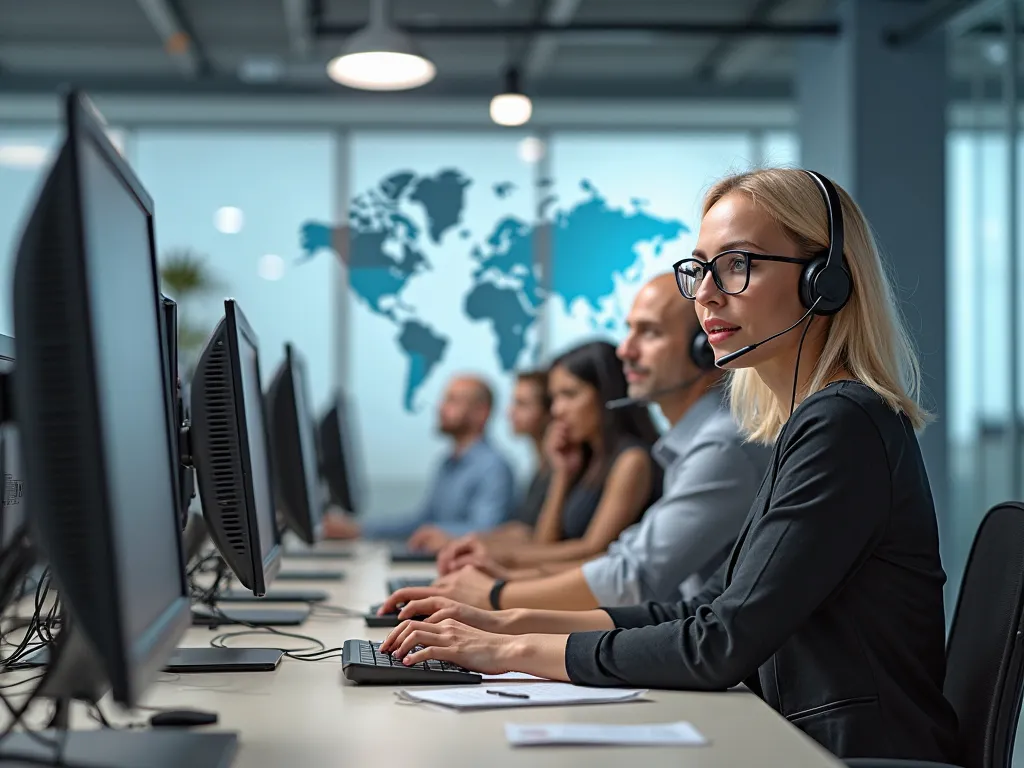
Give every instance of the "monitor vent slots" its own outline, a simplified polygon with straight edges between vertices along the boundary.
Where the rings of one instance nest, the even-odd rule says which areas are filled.
[[[222,532],[227,544],[240,556],[245,556],[244,526],[241,517],[244,508],[242,470],[238,456],[234,448],[239,440],[236,418],[236,406],[231,385],[227,349],[222,339],[211,349],[205,373],[204,385],[209,411],[209,431],[208,440],[210,475],[216,496],[216,502],[222,512]]]

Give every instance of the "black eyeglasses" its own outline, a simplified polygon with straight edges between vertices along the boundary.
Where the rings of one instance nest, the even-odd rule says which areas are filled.
[[[742,293],[748,287],[750,274],[750,265],[752,261],[767,261],[798,264],[805,264],[805,259],[763,254],[740,250],[729,250],[718,254],[709,261],[691,257],[683,259],[673,265],[674,272],[678,288],[683,297],[693,300],[706,274],[710,272],[716,285],[721,292],[731,295]],[[720,265],[723,258],[725,267],[724,274]]]

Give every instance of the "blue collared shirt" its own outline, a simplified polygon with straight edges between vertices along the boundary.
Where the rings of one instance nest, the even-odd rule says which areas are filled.
[[[510,466],[503,456],[491,446],[486,439],[481,438],[466,449],[461,455],[451,454],[440,464],[426,497],[414,514],[398,520],[368,521],[363,526],[363,535],[372,538],[406,538],[422,525],[429,524],[435,525],[454,537],[472,532],[492,529],[508,519],[514,500],[514,478]]]
[[[644,513],[640,521],[622,532],[605,554],[582,565],[582,573],[599,605],[611,607],[636,604],[649,600],[684,600],[695,594],[728,554],[737,537],[760,485],[770,458],[770,448],[746,441],[732,417],[722,392],[716,387],[700,398],[681,419],[655,444],[651,454],[665,470],[663,496]]]

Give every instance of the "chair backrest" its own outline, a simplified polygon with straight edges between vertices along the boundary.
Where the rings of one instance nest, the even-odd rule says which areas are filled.
[[[1024,644],[1022,640],[1024,604],[1024,504],[1007,501],[990,509],[978,528],[964,572],[947,646],[947,667],[944,693],[958,714],[966,768],[1010,768],[1015,734],[1021,707],[1024,676]]]

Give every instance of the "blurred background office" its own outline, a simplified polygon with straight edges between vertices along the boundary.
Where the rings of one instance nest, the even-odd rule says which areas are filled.
[[[1020,261],[1019,6],[1008,0],[394,0],[0,0],[0,333],[11,333],[10,266],[22,222],[57,141],[58,88],[69,83],[86,88],[109,121],[110,133],[156,200],[157,237],[165,290],[179,301],[184,368],[212,328],[225,294],[240,300],[260,337],[263,372],[273,371],[287,339],[306,354],[316,408],[340,385],[353,404],[370,516],[400,515],[417,501],[444,447],[435,407],[450,376],[472,370],[495,385],[497,415],[505,411],[517,371],[533,367],[587,338],[621,339],[624,316],[638,287],[694,247],[701,193],[722,174],[764,164],[801,164],[830,174],[857,197],[874,225],[900,283],[902,304],[922,353],[926,401],[938,418],[922,437],[939,512],[951,607],[971,538],[982,512],[997,501],[1021,497],[1022,338]],[[393,46],[421,56],[407,75],[376,62],[369,74],[391,73],[405,82],[368,84],[352,53],[371,49],[386,26]],[[533,450],[499,415],[490,436],[514,461],[520,482],[528,476]]]

